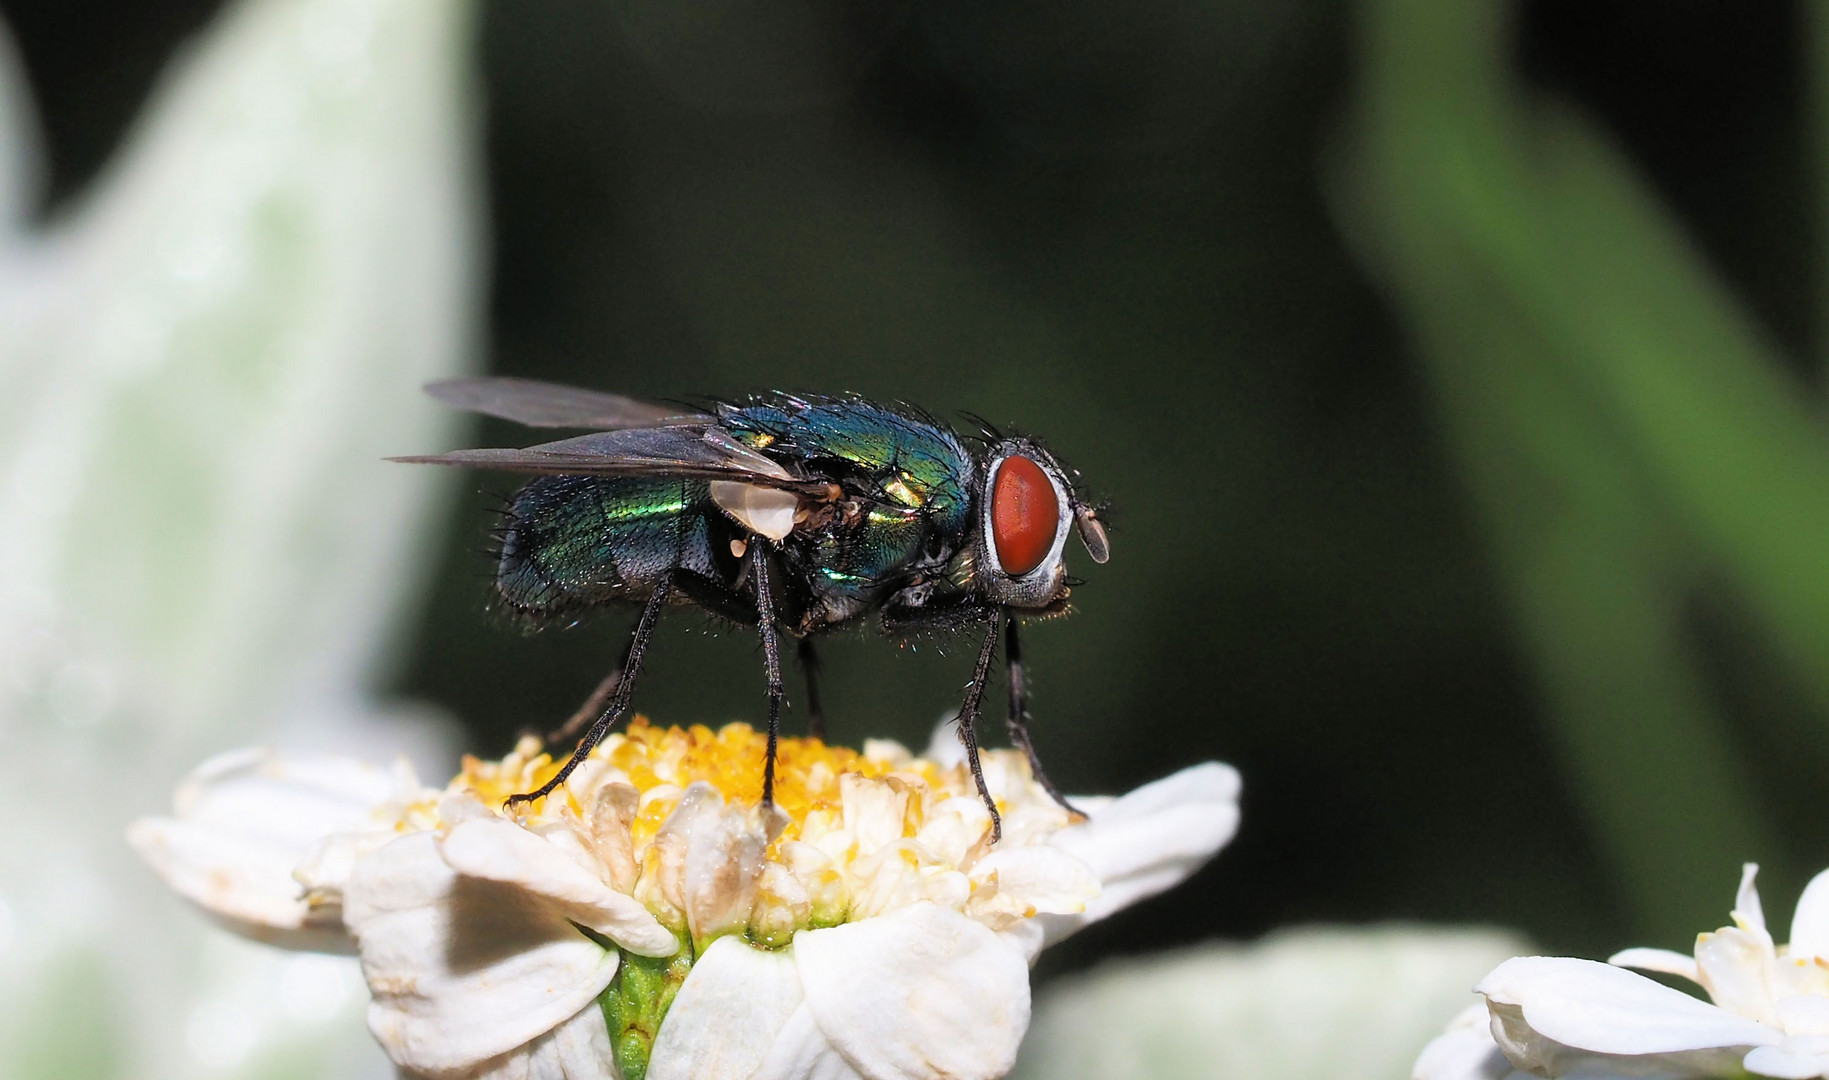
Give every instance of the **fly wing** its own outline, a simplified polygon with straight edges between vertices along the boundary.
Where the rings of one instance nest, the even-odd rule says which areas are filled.
[[[709,423],[710,416],[679,407],[638,401],[625,396],[512,377],[484,377],[443,380],[424,387],[429,396],[456,409],[506,419],[531,427],[568,427],[609,429],[633,429]]]
[[[825,479],[808,478],[745,446],[714,425],[680,426],[605,431],[518,449],[488,448],[455,451],[445,454],[389,458],[393,461],[468,466],[534,474],[650,475],[732,482],[829,498],[835,486]]]

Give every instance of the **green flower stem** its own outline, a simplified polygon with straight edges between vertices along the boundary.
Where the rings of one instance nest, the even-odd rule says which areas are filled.
[[[1547,696],[1555,734],[1574,777],[1573,788],[1620,871],[1640,932],[1676,945],[1714,917],[1711,884],[1743,859],[1777,855],[1742,763],[1699,679],[1680,611],[1683,593],[1710,558],[1723,563],[1829,711],[1829,575],[1806,565],[1804,537],[1829,533],[1829,460],[1816,430],[1741,317],[1622,163],[1576,121],[1527,104],[1508,78],[1508,5],[1457,0],[1368,0],[1362,10],[1363,84],[1350,184],[1341,191],[1343,218],[1408,315]]]
[[[681,931],[679,951],[670,957],[657,958],[641,956],[624,951],[615,978],[598,998],[611,1040],[616,1065],[622,1080],[643,1080],[662,1022],[696,958],[690,936]]]

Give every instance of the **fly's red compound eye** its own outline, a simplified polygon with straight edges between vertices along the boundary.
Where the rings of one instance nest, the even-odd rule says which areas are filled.
[[[997,472],[991,498],[992,537],[998,559],[1005,573],[1014,577],[1025,575],[1039,566],[1052,548],[1060,523],[1060,505],[1054,486],[1042,468],[1029,458],[1013,455],[1004,459]]]

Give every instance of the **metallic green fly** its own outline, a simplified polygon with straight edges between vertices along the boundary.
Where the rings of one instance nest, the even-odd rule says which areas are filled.
[[[984,636],[957,722],[970,767],[999,839],[1002,826],[979,765],[975,726],[1001,631],[1010,686],[1009,731],[1045,788],[1067,806],[1041,769],[1030,739],[1017,620],[1065,612],[1069,593],[1063,553],[1069,531],[1076,531],[1094,562],[1106,562],[1110,546],[1097,510],[1077,493],[1073,474],[1033,440],[990,432],[969,441],[929,415],[907,406],[887,407],[852,397],[818,398],[772,395],[698,411],[648,403],[610,394],[506,377],[435,382],[427,393],[450,406],[537,427],[592,429],[592,433],[518,449],[476,449],[392,460],[478,467],[535,474],[510,500],[495,584],[504,603],[534,622],[571,622],[592,609],[625,602],[642,606],[624,662],[566,727],[585,729],[569,760],[552,780],[510,802],[541,798],[560,784],[627,711],[641,663],[663,607],[689,603],[760,632],[767,674],[768,752],[764,767],[764,803],[771,802],[782,697],[781,634],[794,636],[806,675],[812,727],[820,733],[814,636],[872,616],[889,635],[982,628]]]

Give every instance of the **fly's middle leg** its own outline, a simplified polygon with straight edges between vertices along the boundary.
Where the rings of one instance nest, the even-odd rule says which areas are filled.
[[[785,691],[781,664],[779,630],[767,556],[768,542],[758,536],[752,536],[749,544],[750,582],[755,594],[759,629],[763,646],[767,681],[767,746],[764,770],[763,807],[772,807],[779,729],[779,714]]]

